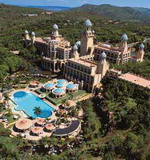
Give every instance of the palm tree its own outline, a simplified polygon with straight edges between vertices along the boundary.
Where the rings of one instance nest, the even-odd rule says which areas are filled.
[[[62,104],[64,108],[66,104],[66,102],[68,100],[64,99],[63,99],[61,104]]]
[[[40,107],[36,107],[33,109],[34,113],[34,114],[39,115],[42,111]]]
[[[4,97],[5,95],[5,101],[7,104],[8,106],[9,97],[8,93],[5,93]]]
[[[69,93],[69,99],[72,100],[73,100],[73,94],[71,93]]]

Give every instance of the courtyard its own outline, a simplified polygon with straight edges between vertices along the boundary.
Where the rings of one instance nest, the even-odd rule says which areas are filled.
[[[82,90],[78,90],[77,92],[71,93],[66,93],[66,95],[64,97],[58,98],[57,99],[53,97],[52,96],[49,92],[44,92],[40,90],[42,89],[37,89],[35,92],[39,94],[39,95],[44,93],[45,95],[46,93],[46,97],[45,98],[49,101],[55,105],[63,104],[68,100],[78,101],[82,98],[88,95],[89,95],[86,91]]]

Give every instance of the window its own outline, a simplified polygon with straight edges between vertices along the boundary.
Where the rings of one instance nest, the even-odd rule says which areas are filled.
[[[86,75],[83,75],[83,78],[86,83]]]
[[[91,74],[91,70],[89,68],[88,73],[89,74]]]

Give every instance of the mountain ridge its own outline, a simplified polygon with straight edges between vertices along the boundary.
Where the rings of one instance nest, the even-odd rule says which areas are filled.
[[[150,8],[146,8],[138,7],[134,7],[132,8],[146,15],[150,16]]]
[[[72,10],[73,9],[86,7],[90,6],[94,8],[101,7],[105,7],[103,8],[108,7],[108,8],[111,7],[116,7],[120,9],[135,9],[133,10],[137,11],[146,16],[150,16],[150,8],[138,7],[128,7],[130,6],[121,7],[113,5],[107,4],[96,5],[92,4],[85,4],[79,7],[74,7],[76,8],[65,6],[46,6],[42,5],[44,6],[40,5],[42,6],[38,5],[20,5],[22,6],[18,5],[11,5],[13,6],[20,7],[18,6],[23,7],[34,8],[43,9],[45,10],[57,12],[62,11]],[[7,4],[0,3],[1,4],[5,5]]]
[[[80,7],[77,7],[69,10],[73,11],[78,12],[76,11],[88,12],[95,13],[99,15],[105,16],[114,20],[130,21],[134,21],[146,23],[150,23],[150,17],[137,10],[132,8],[133,7],[122,7],[114,6],[109,4],[95,5],[87,4],[85,4]]]

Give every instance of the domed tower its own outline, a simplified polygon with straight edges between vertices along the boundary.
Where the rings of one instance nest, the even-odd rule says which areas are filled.
[[[109,64],[106,60],[107,57],[105,52],[103,52],[100,57],[100,60],[97,66],[97,74],[101,74],[101,80],[105,75],[106,73],[109,69]]]
[[[87,30],[91,31],[92,24],[90,20],[88,18],[84,23],[84,24],[87,28]]]
[[[78,46],[77,47],[81,46],[81,41],[78,41],[74,44]]]
[[[73,58],[77,60],[78,58],[79,60],[79,56],[78,49],[77,45],[74,45],[73,48]]]
[[[31,43],[34,44],[35,42],[35,32],[32,32],[31,35]]]
[[[105,52],[102,52],[101,57],[101,61],[106,61],[107,56]]]
[[[94,31],[91,30],[92,26],[92,24],[90,20],[88,18],[84,23],[85,28],[86,28],[81,34],[81,56],[87,55],[91,55],[93,53],[94,47]]]
[[[56,40],[60,40],[61,35],[59,33],[59,28],[57,24],[54,24],[53,27],[52,37]]]
[[[121,47],[120,48],[123,53],[126,53],[128,51],[128,47],[127,40],[128,42],[128,37],[126,33],[124,33],[121,38]]]
[[[144,54],[145,53],[144,50],[145,47],[143,43],[141,45],[140,43],[139,49],[137,55],[137,61],[139,62],[143,62]]]
[[[26,30],[25,29],[24,36],[25,40],[29,40],[30,39],[29,34],[30,33]]]

